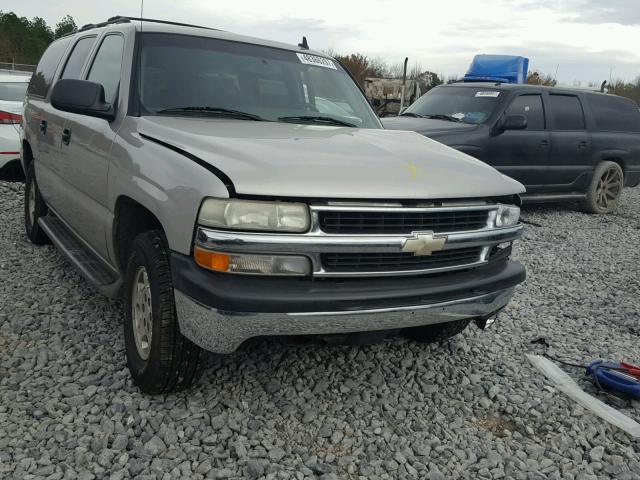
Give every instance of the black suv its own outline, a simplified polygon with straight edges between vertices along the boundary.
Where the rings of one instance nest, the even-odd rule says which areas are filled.
[[[580,200],[586,210],[596,213],[607,213],[615,209],[623,186],[637,186],[640,182],[640,111],[637,104],[623,97],[574,89],[517,84],[483,83],[455,83],[434,88],[420,98],[398,117],[383,119],[386,128],[415,131],[484,161],[525,185],[527,190],[524,200],[537,201]]]

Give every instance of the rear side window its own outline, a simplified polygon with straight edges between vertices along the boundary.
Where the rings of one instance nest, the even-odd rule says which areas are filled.
[[[585,130],[585,122],[582,107],[578,97],[570,95],[562,95],[552,94],[549,95],[551,115],[553,120],[553,126],[554,130],[566,131],[577,130]]]
[[[634,102],[614,96],[598,95],[589,95],[587,98],[595,119],[596,129],[606,131],[633,132],[640,132],[640,109]]]
[[[91,37],[86,37],[79,40],[78,41],[73,48],[72,52],[69,56],[63,71],[61,78],[65,78],[78,79],[89,52],[95,41],[95,36]]]
[[[63,38],[52,43],[43,54],[36,68],[36,70],[29,84],[28,93],[35,96],[45,97],[51,85],[58,66],[70,40],[69,38]]]
[[[105,92],[105,101],[112,104],[116,95],[120,80],[124,40],[121,35],[108,35],[102,42],[95,57],[87,79],[93,82],[99,83],[103,85]]]
[[[519,96],[512,101],[511,105],[507,108],[506,113],[508,115],[524,115],[527,119],[527,130],[545,130],[545,122],[543,105],[541,95],[539,94],[528,94]]]

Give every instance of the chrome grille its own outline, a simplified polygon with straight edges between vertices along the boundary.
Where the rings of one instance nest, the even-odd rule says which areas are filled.
[[[486,226],[488,221],[489,209],[463,210],[405,211],[400,210],[392,211],[359,211],[355,210],[319,210],[319,227],[323,232],[335,234],[407,234],[415,231],[454,232],[477,230]]]
[[[433,252],[430,256],[416,256],[410,253],[329,253],[320,255],[323,267],[326,272],[342,272],[347,273],[370,272],[386,272],[393,271],[400,272],[457,267],[474,264],[481,261],[482,247],[474,247],[470,248],[463,248]]]

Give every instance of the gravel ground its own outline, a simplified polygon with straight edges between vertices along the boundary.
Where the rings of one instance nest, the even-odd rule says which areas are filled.
[[[528,208],[522,216],[531,223],[514,255],[527,266],[529,277],[491,331],[482,332],[471,325],[463,334],[443,344],[426,346],[395,338],[370,346],[328,346],[315,342],[286,342],[278,339],[249,341],[234,355],[212,359],[198,386],[189,392],[156,397],[141,395],[129,379],[123,348],[121,305],[94,293],[52,247],[36,248],[27,242],[22,225],[22,184],[0,181],[0,478],[158,478],[318,478],[326,480],[341,478],[501,478],[640,479],[640,443],[582,408],[547,384],[525,359],[523,353],[536,350],[529,341],[544,335],[557,356],[582,362],[599,357],[640,361],[639,334],[640,292],[640,189],[626,191],[618,215],[592,217],[570,207]],[[640,421],[640,403],[624,401],[616,407]],[[570,374],[591,394],[596,390],[574,369]]]

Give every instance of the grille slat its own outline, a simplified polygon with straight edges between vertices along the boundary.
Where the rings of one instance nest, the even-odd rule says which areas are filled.
[[[319,212],[320,229],[326,233],[349,234],[403,234],[421,230],[430,230],[436,232],[455,232],[480,229],[486,226],[488,217],[488,210],[433,211],[422,212],[382,211],[378,212],[364,211],[334,211],[328,210]]]
[[[372,272],[405,271],[441,268],[457,266],[474,263],[480,260],[481,247],[472,247],[434,252],[429,256],[415,256],[411,253],[330,253],[321,255],[321,259],[324,269],[328,272]]]

